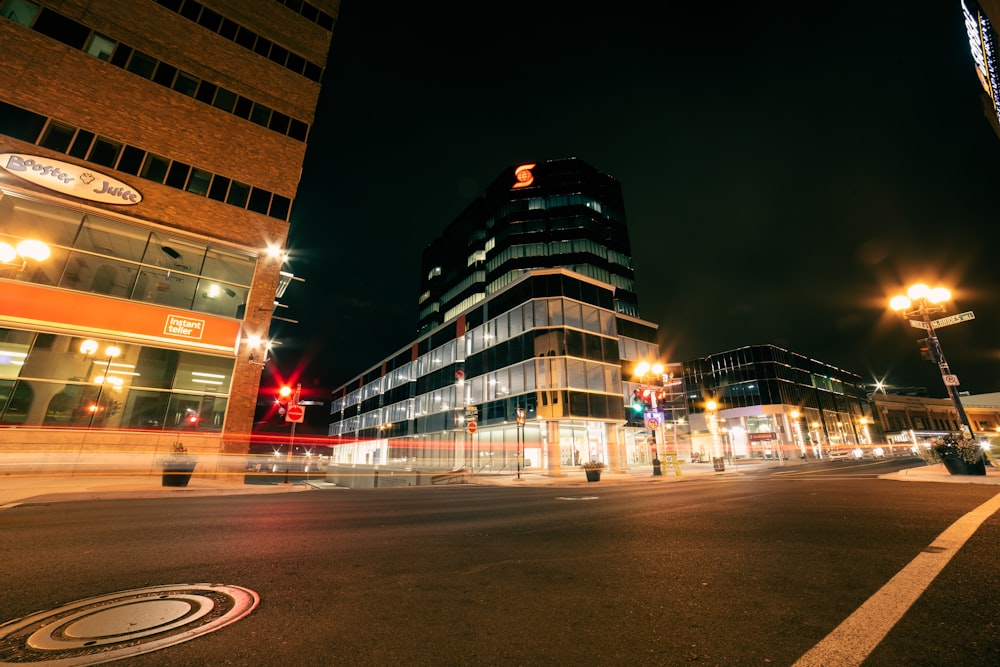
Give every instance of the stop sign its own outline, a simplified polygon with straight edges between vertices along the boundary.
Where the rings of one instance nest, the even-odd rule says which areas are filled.
[[[304,407],[296,404],[288,406],[286,414],[286,422],[302,423],[304,420]]]
[[[468,431],[471,435],[472,434],[476,433],[477,429],[477,422],[473,421],[469,421],[467,425]]]

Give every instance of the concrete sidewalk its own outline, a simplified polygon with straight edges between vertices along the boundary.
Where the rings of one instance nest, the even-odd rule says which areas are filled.
[[[223,475],[213,477],[194,475],[186,487],[163,487],[160,474],[143,475],[131,473],[118,475],[103,474],[29,475],[0,475],[0,510],[26,503],[106,499],[213,496],[298,492],[335,487],[325,483],[321,477],[305,482],[270,484],[246,484],[243,474]],[[588,483],[582,470],[575,468],[558,477],[536,472],[522,472],[519,480],[516,473],[468,475],[465,479],[466,484],[509,486],[585,486],[590,484],[639,483],[675,483],[704,476],[733,477],[768,468],[784,468],[791,471],[800,465],[799,461],[737,461],[725,464],[725,471],[716,471],[712,463],[686,463],[681,466],[682,475],[678,478],[672,465],[662,465],[662,476],[652,476],[652,466],[636,466],[625,472],[603,471],[600,482]],[[930,466],[917,462],[914,467],[882,476],[882,479],[916,482],[959,483],[1000,485],[1000,471],[988,465],[986,476],[950,475],[941,464]]]
[[[715,471],[713,463],[685,463],[681,465],[681,477],[676,476],[673,466],[661,465],[662,476],[653,477],[651,465],[635,466],[625,472],[616,473],[605,469],[598,484],[621,482],[677,482],[707,476],[734,477],[765,469],[782,469],[793,471],[805,462],[800,460],[790,460],[779,462],[775,460],[759,460],[745,461],[736,460],[725,463],[723,471]],[[880,476],[880,479],[916,482],[962,483],[1000,485],[1000,470],[987,465],[985,476],[962,475],[950,475],[943,464],[927,465],[914,459],[914,467]],[[563,477],[553,477],[546,474],[534,472],[522,472],[520,481],[515,473],[495,474],[479,474],[468,477],[468,483],[488,485],[521,486],[548,485],[588,485],[584,471],[570,468]],[[854,462],[844,461],[845,470],[849,470]]]
[[[311,488],[303,484],[245,484],[242,475],[222,476],[213,478],[194,475],[186,487],[163,487],[161,474],[142,475],[133,473],[117,475],[90,475],[86,474],[45,476],[27,475],[0,477],[0,510],[28,502],[48,502],[105,499],[212,496],[278,493],[305,491]]]

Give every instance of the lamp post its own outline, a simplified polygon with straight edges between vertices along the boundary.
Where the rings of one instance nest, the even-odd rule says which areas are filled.
[[[930,288],[924,284],[916,284],[909,287],[906,295],[898,295],[891,298],[889,304],[891,309],[900,313],[916,328],[927,330],[927,348],[932,361],[937,364],[950,399],[958,415],[965,438],[975,438],[971,425],[960,399],[958,377],[952,374],[936,333],[936,328],[975,318],[971,312],[931,321],[930,315],[945,312],[945,305],[951,298],[951,293],[947,288],[941,287]]]
[[[657,430],[662,424],[662,419],[658,413],[656,396],[658,391],[646,384],[647,376],[663,376],[664,366],[659,363],[650,364],[646,361],[642,361],[633,369],[633,375],[638,378],[643,396],[649,398],[648,408],[644,415],[645,426],[652,432],[652,460],[653,476],[662,476],[662,471],[657,449]]]
[[[802,458],[805,459],[805,445],[803,441],[800,420],[801,414],[797,409],[791,411],[790,416],[792,420],[793,439],[795,446],[799,448]]]
[[[525,410],[518,404],[515,411],[516,419],[517,453],[517,479],[521,480],[521,447],[523,440],[523,429],[525,422]]]

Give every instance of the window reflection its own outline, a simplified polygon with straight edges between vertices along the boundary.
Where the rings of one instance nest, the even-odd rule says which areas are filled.
[[[0,424],[13,425],[80,428],[221,430],[234,366],[234,359],[106,340],[34,333],[0,328]]]
[[[241,318],[255,270],[256,257],[208,246],[175,236],[149,231],[126,223],[5,194],[0,199],[0,239],[13,245],[25,238],[36,238],[48,244],[52,253],[49,259],[8,277],[44,285],[57,285],[62,288],[130,299],[228,317]]]

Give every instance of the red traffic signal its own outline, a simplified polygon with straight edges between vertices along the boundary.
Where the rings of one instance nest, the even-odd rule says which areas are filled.
[[[279,415],[284,415],[291,400],[293,389],[287,385],[282,385],[277,392],[277,403],[279,407],[278,412]]]

